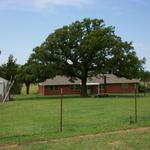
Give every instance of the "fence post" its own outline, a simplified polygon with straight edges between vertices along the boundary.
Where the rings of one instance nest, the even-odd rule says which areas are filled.
[[[135,123],[137,123],[137,86],[135,82],[135,88],[134,86],[135,90],[135,97],[134,95],[135,99]]]
[[[60,132],[64,131],[63,130],[63,88],[61,88],[60,91],[61,96],[60,107]]]

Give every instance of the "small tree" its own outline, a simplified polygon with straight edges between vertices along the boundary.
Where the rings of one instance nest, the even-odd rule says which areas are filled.
[[[18,76],[19,72],[19,68],[20,66],[16,63],[16,59],[12,56],[14,55],[10,55],[8,58],[8,59],[7,63],[3,64],[2,65],[0,68],[0,76],[10,81],[12,80],[16,81],[14,83],[13,89],[12,87],[12,92],[16,94],[20,94],[22,85],[19,80]]]
[[[141,79],[144,83],[145,87],[147,83],[150,82],[150,72],[148,71],[142,71],[141,74]]]
[[[146,86],[148,83],[149,81],[150,83],[150,72],[149,71],[145,71],[143,69],[140,73],[141,81],[143,81],[144,85],[143,89],[144,87],[143,91],[144,89],[144,96],[146,91]]]
[[[33,66],[28,63],[24,64],[22,67],[21,65],[20,72],[20,78],[23,84],[24,83],[25,83],[26,89],[26,94],[29,94],[30,88],[31,83],[34,83],[36,79],[36,77],[34,71]]]

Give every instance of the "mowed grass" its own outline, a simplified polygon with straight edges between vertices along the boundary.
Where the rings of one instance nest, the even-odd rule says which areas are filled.
[[[21,142],[38,140],[49,139],[73,136],[80,135],[93,134],[101,132],[108,132],[123,129],[133,128],[146,126],[150,126],[150,108],[149,110],[150,102],[150,96],[142,97],[138,98],[138,124],[130,124],[130,116],[132,116],[132,120],[134,120],[134,97],[119,97],[97,98],[93,98],[65,97],[63,101],[63,132],[61,133],[59,129],[60,119],[60,97],[45,97],[35,96],[37,97],[29,96],[20,96],[12,101],[4,104],[0,103],[0,143],[6,143]]]
[[[5,145],[5,149],[9,149],[10,148],[14,150],[149,150],[150,148],[150,128],[143,130],[140,129],[135,131],[131,131],[116,133],[100,134],[94,135],[90,135],[79,137],[75,137],[58,139],[45,141],[34,142],[28,143],[24,143],[20,145]]]

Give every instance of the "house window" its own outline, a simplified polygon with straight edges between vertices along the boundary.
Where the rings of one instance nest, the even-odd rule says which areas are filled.
[[[125,83],[121,84],[121,87],[124,88],[128,88],[128,83]]]
[[[80,89],[80,85],[72,85],[71,84],[70,89],[75,90],[79,90]]]
[[[59,86],[54,86],[55,91],[56,90],[59,90]]]
[[[50,91],[54,91],[59,89],[58,86],[52,85],[54,86],[47,86],[47,89],[52,90]]]

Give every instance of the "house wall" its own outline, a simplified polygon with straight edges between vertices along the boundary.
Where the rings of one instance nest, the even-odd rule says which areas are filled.
[[[2,100],[3,96],[3,82],[0,82],[0,100]]]
[[[135,84],[133,83],[128,84],[124,85],[126,84],[111,84],[107,85],[107,93],[134,93],[135,91]],[[137,87],[137,93],[138,91],[138,85]]]
[[[49,95],[58,95],[62,94],[60,92],[61,87],[63,89],[63,93],[64,95],[75,94],[80,94],[80,89],[72,89],[71,90],[70,85],[58,86],[57,88],[59,89],[55,90],[52,90],[48,87],[50,86],[45,86],[39,85],[39,93],[44,96]],[[134,93],[135,91],[135,84],[131,84],[133,83],[129,84],[108,84],[107,87],[107,93]],[[88,91],[87,89],[88,94],[98,94],[98,86],[94,85],[92,86],[88,86]],[[137,91],[138,93],[138,89],[137,87]]]
[[[44,86],[40,85],[39,85],[38,89],[40,94],[44,96],[45,94],[45,90]]]
[[[0,82],[0,93],[2,96],[3,92],[3,82]]]
[[[52,90],[47,86],[43,86],[39,85],[39,93],[42,95],[46,95],[44,96],[49,95],[60,95],[61,93],[61,87],[63,89],[63,93],[64,95],[75,94],[80,94],[80,89],[72,89],[71,90],[70,85],[58,86],[58,89],[56,90]]]
[[[7,82],[0,82],[0,99],[3,99],[6,94],[8,87],[8,86]]]

